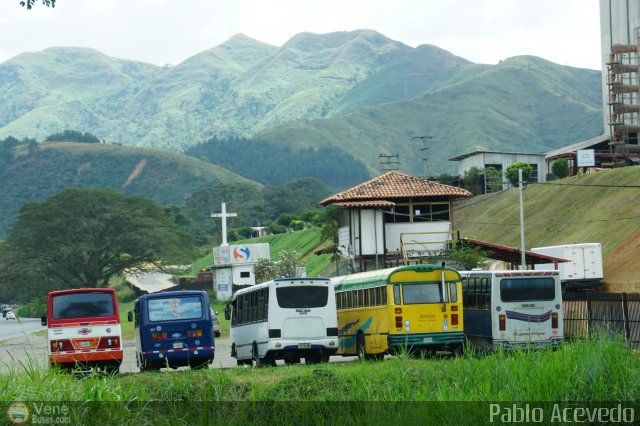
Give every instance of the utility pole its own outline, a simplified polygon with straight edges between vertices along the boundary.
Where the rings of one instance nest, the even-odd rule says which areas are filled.
[[[424,173],[424,177],[427,178],[428,176],[427,171],[428,151],[427,142],[433,139],[433,136],[427,135],[424,136],[417,136],[412,138],[412,140],[420,140],[424,143],[423,144],[422,148],[418,149],[421,151],[421,159],[423,163]]]
[[[520,212],[520,223],[521,245],[521,270],[527,270],[526,262],[525,243],[524,218],[523,195],[523,184],[522,171],[521,167],[518,171],[519,175],[519,190]]]

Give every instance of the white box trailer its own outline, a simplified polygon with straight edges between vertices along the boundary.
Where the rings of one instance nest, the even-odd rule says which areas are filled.
[[[572,244],[533,248],[530,250],[533,252],[569,260],[569,262],[557,263],[563,290],[581,289],[594,289],[603,282],[603,270],[602,251],[600,243],[582,243],[580,244]],[[541,264],[533,266],[535,270],[550,270],[555,269],[553,263],[548,264]]]

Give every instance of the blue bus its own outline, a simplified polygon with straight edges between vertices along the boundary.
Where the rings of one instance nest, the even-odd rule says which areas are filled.
[[[136,362],[140,371],[187,366],[194,368],[207,368],[214,358],[215,346],[211,312],[206,291],[189,290],[187,291],[168,291],[143,295],[135,301],[134,311],[128,313],[128,321],[135,321]]]

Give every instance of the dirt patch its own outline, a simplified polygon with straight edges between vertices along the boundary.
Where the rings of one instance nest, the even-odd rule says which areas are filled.
[[[615,250],[610,253],[603,259],[604,275],[606,281],[605,290],[615,292],[624,292],[635,293],[640,292],[640,261],[638,258],[640,251],[640,229],[623,241]]]

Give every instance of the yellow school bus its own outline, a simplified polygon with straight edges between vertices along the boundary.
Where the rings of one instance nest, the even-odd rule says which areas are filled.
[[[461,275],[456,270],[435,265],[413,265],[353,274],[331,278],[335,288],[338,322],[339,349],[337,355],[349,356],[356,355],[361,359],[376,359],[388,354],[419,351],[428,353],[441,350],[461,352],[464,340]]]

